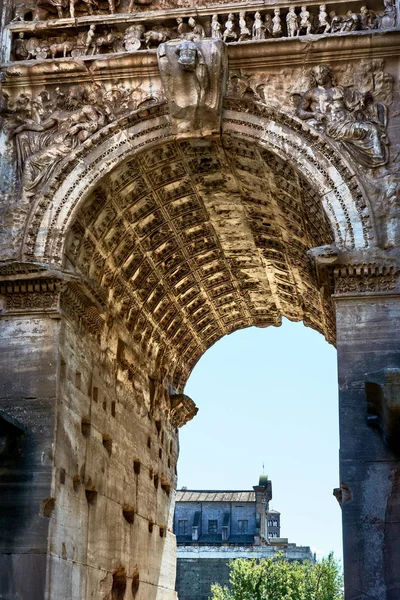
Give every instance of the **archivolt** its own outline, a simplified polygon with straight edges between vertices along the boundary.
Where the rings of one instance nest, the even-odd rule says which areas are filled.
[[[364,248],[373,243],[374,231],[372,219],[365,195],[354,172],[336,147],[303,122],[266,105],[225,99],[222,131],[223,137],[243,139],[260,145],[281,158],[302,173],[320,195],[338,246],[349,248]],[[36,197],[26,228],[22,250],[25,258],[61,265],[66,233],[74,219],[79,206],[102,177],[123,161],[141,151],[172,139],[166,104],[162,104],[140,110],[104,128],[94,135],[61,164],[45,188]]]
[[[193,366],[210,345],[229,332],[248,326],[280,325],[282,316],[305,323],[321,332],[331,342],[335,342],[335,323],[329,281],[320,279],[306,252],[312,247],[334,243],[343,247],[365,247],[373,230],[356,179],[334,148],[299,122],[259,104],[243,105],[226,99],[221,137],[175,140],[171,134],[165,104],[136,113],[98,132],[65,164],[36,203],[27,231],[25,253],[27,258],[64,267],[103,290],[107,312],[119,322],[126,338],[138,344],[149,365],[167,372],[177,390],[182,388]]]

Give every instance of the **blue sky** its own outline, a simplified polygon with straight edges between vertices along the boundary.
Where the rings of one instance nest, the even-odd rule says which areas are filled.
[[[321,335],[299,323],[294,323],[284,320],[281,327],[263,329],[249,328],[224,337],[206,352],[195,368],[184,390],[197,404],[199,412],[195,419],[180,429],[180,456],[178,464],[178,487],[185,486],[191,489],[251,489],[257,482],[264,466],[273,486],[273,498],[270,506],[281,512],[281,535],[300,545],[310,545],[319,557],[333,550],[337,558],[342,558],[341,523],[341,511],[331,491],[339,484],[338,455],[339,449],[336,351]]]

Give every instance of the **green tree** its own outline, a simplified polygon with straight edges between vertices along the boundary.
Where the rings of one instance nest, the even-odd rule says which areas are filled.
[[[281,555],[263,560],[249,559],[238,559],[230,561],[230,588],[216,584],[211,587],[211,600],[343,600],[343,580],[340,566],[331,553],[328,557],[319,562],[289,562]]]

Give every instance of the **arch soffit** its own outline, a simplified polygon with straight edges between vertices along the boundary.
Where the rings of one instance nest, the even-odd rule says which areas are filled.
[[[338,149],[306,124],[295,117],[264,104],[225,99],[222,123],[222,135],[224,139],[234,138],[259,145],[285,160],[308,180],[320,196],[335,237],[335,242],[340,248],[361,249],[373,245],[374,235],[373,219],[367,200],[357,176]],[[61,266],[67,233],[85,199],[102,178],[127,159],[142,151],[175,139],[171,131],[167,106],[165,103],[137,111],[102,129],[74,152],[68,160],[61,163],[42,193],[37,196],[28,220],[23,243],[23,257],[29,260],[36,260]]]

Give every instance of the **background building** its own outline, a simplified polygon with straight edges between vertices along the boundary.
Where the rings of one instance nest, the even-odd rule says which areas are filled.
[[[283,552],[288,560],[314,560],[310,547],[299,547],[280,536],[280,513],[269,508],[269,503],[272,498],[272,482],[263,474],[253,490],[190,490],[183,488],[177,491],[174,521],[174,529],[177,539],[177,572],[176,589],[180,600],[205,600],[209,598],[211,585],[217,582],[225,586],[229,579],[229,571],[228,560],[236,558],[267,558]]]

